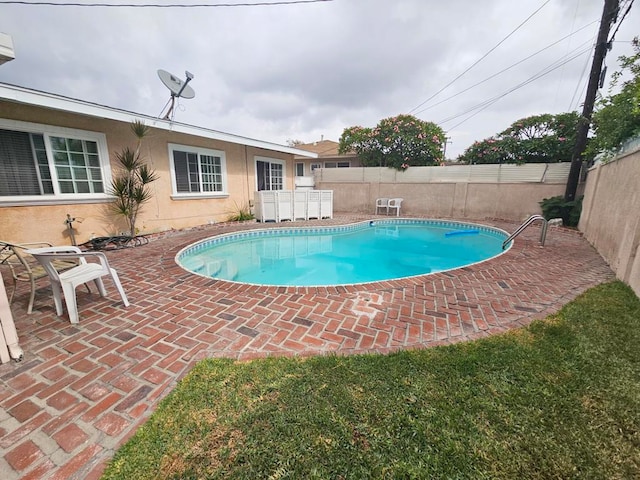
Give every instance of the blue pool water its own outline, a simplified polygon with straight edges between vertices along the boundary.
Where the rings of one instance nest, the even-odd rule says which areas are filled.
[[[177,254],[176,261],[186,270],[208,277],[252,284],[282,286],[320,286],[353,284],[408,277],[453,269],[485,260],[503,253],[502,244],[509,234],[499,229],[473,224],[431,220],[398,219],[365,222],[345,226],[260,229],[213,237],[189,246]]]

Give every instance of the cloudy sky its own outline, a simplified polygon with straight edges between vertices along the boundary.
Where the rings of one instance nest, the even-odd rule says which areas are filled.
[[[455,157],[473,142],[497,133],[518,119],[536,114],[580,110],[604,0],[341,0],[305,2],[290,5],[180,8],[123,8],[29,5],[0,1],[0,31],[12,36],[16,59],[0,66],[0,81],[159,117],[170,95],[158,77],[157,69],[164,69],[184,79],[186,70],[196,75],[190,84],[196,93],[195,99],[182,99],[174,113],[177,121],[282,144],[293,139],[311,142],[321,138],[338,140],[344,128],[355,125],[374,126],[380,119],[407,112],[442,126],[450,139],[446,156]],[[608,71],[605,93],[619,55],[631,53],[630,39],[640,34],[640,6],[635,6],[621,24],[606,60]],[[95,0],[102,3],[153,4],[221,4],[216,0]],[[253,0],[225,0],[224,4],[259,3]],[[620,0],[624,11],[630,0]],[[93,3],[85,0],[72,0],[76,3]]]

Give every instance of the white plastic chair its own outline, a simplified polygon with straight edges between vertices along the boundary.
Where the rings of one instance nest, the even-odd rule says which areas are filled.
[[[379,209],[383,208],[384,210],[385,208],[385,213],[388,214],[389,210],[389,198],[378,198],[375,205],[376,209],[375,208],[375,213],[378,214]]]
[[[401,205],[403,200],[402,198],[394,198],[390,199],[387,206],[388,208],[388,212],[391,210],[395,209],[396,211],[396,216],[399,216],[400,214]]]
[[[50,247],[27,250],[45,269],[51,281],[57,316],[62,316],[62,294],[63,292],[71,324],[78,323],[79,319],[75,290],[77,286],[93,280],[102,296],[107,296],[102,277],[107,276],[111,277],[126,307],[130,305],[116,271],[109,266],[106,256],[101,252],[82,252],[78,247],[68,246]],[[60,260],[78,260],[80,265],[58,273],[53,263]],[[88,262],[87,259],[95,259],[99,262]]]

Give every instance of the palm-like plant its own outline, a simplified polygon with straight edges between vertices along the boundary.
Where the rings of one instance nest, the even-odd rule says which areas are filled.
[[[121,152],[116,154],[119,165],[118,170],[111,183],[111,193],[116,199],[113,204],[113,212],[126,218],[131,236],[136,236],[136,220],[141,207],[153,196],[149,184],[158,178],[157,173],[146,164],[141,156],[140,150],[143,138],[148,134],[149,129],[142,121],[134,121],[131,125],[131,129],[137,140],[136,150],[132,150],[128,147],[124,148]]]

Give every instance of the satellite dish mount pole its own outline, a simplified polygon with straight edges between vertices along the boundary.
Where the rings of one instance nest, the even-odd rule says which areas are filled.
[[[163,118],[163,119],[167,120],[169,119],[171,114],[173,111],[175,103],[175,95],[173,94],[171,94],[171,100],[170,98],[171,103],[169,108],[166,114]]]
[[[168,72],[162,70],[158,70],[158,74],[163,83],[168,87],[171,93],[170,106],[166,114],[162,119],[172,119],[172,115],[174,111],[176,97],[177,98],[181,97],[186,98],[192,98],[196,95],[192,88],[187,85],[195,76],[186,70],[186,80],[183,82],[179,79]]]

